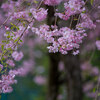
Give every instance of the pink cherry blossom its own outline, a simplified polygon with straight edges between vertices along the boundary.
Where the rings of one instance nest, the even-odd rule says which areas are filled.
[[[0,70],[4,69],[3,68],[3,65],[1,63],[0,65]]]
[[[57,5],[62,1],[64,0],[44,0],[44,3],[47,5]]]
[[[13,60],[8,59],[6,62],[8,64],[10,65],[8,66],[14,67],[15,65],[13,61]]]
[[[100,40],[97,40],[96,43],[97,49],[100,50]]]
[[[46,81],[45,77],[41,76],[37,76],[34,78],[34,82],[37,84],[42,85],[46,83]]]
[[[12,57],[13,57],[15,61],[19,61],[23,58],[23,54],[24,53],[15,51],[12,53]]]
[[[30,11],[36,20],[40,21],[44,21],[42,20],[46,19],[47,15],[47,11],[49,10],[46,10],[43,8],[38,9],[32,8],[31,7]]]

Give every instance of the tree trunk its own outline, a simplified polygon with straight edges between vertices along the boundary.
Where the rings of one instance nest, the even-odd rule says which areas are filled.
[[[82,81],[81,76],[80,63],[79,56],[74,56],[71,54],[68,55],[64,57],[65,59],[64,58],[65,67],[65,71],[66,75],[65,73],[66,77],[65,75],[67,82],[66,81],[67,92],[67,100],[82,100]]]
[[[49,81],[48,86],[49,84],[48,89],[48,100],[57,100],[57,98],[59,90],[59,75],[58,66],[60,59],[60,54],[59,53],[53,54],[51,54],[53,53],[49,54],[50,59],[50,63],[49,74]]]
[[[58,66],[60,59],[60,54],[58,53],[53,54],[55,53],[49,53],[50,62],[49,75],[48,79],[49,77],[48,82],[48,95],[47,100],[57,100],[58,93],[59,87],[59,75]],[[48,14],[47,23],[49,26],[54,25],[54,21],[55,23],[54,19],[55,21],[54,12],[54,7],[46,6],[48,10]]]

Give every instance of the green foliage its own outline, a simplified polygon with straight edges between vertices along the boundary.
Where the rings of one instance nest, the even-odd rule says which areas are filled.
[[[36,4],[40,2],[36,0],[32,1]]]
[[[1,49],[3,52],[4,48],[4,45],[1,45]]]
[[[94,0],[90,0],[91,5],[93,5]]]
[[[12,23],[9,23],[13,26],[11,26],[11,30],[15,29],[19,30],[19,27]]]
[[[96,50],[91,61],[91,62],[93,66],[97,66],[100,67],[100,51]]]

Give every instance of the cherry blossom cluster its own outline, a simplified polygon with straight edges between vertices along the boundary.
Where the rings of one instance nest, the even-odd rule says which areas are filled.
[[[63,27],[59,29],[55,26],[49,26],[45,24],[46,25],[42,25],[38,28],[33,27],[32,30],[32,31],[45,40],[51,45],[47,47],[49,50],[49,52],[61,52],[63,54],[67,54],[70,50],[72,51],[73,49],[73,54],[75,55],[79,53],[79,46],[81,42],[82,44],[82,39],[83,39],[85,35],[86,37],[86,29],[94,29],[96,26],[90,18],[86,13],[83,12],[85,12],[85,8],[84,5],[85,5],[84,1],[76,0],[71,0],[67,3],[66,1],[64,4],[65,11],[64,15],[63,13],[55,13],[55,15],[58,15],[61,19],[66,20],[68,20],[71,16],[76,14],[80,14],[79,19],[76,19],[80,21],[79,22],[78,24],[77,22],[76,29],[72,29],[67,27]]]
[[[84,29],[88,28],[86,29],[95,29],[96,27],[96,26],[90,18],[88,14],[86,14],[82,13],[80,16],[82,21],[80,23],[76,25],[76,29],[80,30],[84,28]]]
[[[16,18],[18,16],[18,17],[21,16],[23,13],[26,17],[28,15],[25,15],[26,11],[27,10],[25,6],[22,6],[22,5],[24,2],[24,0],[16,0],[18,1],[11,0],[6,1],[8,2],[3,3],[1,7],[6,13],[5,15],[8,16],[12,15],[13,13]],[[32,2],[30,1],[32,0],[28,0],[28,3]],[[18,15],[18,13],[17,13],[18,11],[21,15]],[[23,12],[21,12],[22,10]],[[25,11],[23,11],[23,10],[24,10]],[[15,16],[15,15],[16,15],[17,16]]]
[[[97,49],[100,50],[100,40],[97,40],[96,43]]]
[[[2,76],[0,80],[0,93],[9,93],[13,91],[13,88],[11,86],[12,84],[16,84],[17,82],[17,80],[15,80],[15,76],[24,76],[28,74],[31,70],[33,66],[33,62],[31,60],[29,61],[24,61],[22,66],[17,69],[10,70],[8,74],[9,75],[4,75],[6,74],[2,75]],[[3,70],[3,66],[1,64],[0,66],[1,70]],[[12,62],[13,61],[9,61],[11,65]]]
[[[14,79],[17,74],[18,76],[18,74],[23,72],[19,70],[21,69],[15,70],[10,70],[12,68],[14,68],[15,64],[13,60],[11,59],[7,59],[6,64],[4,67],[1,63],[0,66],[0,72],[2,72],[4,73],[1,73],[0,86],[0,93],[7,93],[12,92],[13,89],[12,89],[11,85],[17,83],[17,80]],[[14,60],[19,60],[20,59],[21,61],[22,56],[18,54],[17,53],[15,57],[17,58]],[[11,71],[8,72],[8,69]],[[9,74],[4,74],[6,73],[9,72],[7,73]],[[19,57],[18,58],[18,56],[19,56]],[[9,66],[10,67],[8,67],[8,66]]]
[[[46,78],[42,76],[36,76],[33,81],[37,84],[40,85],[42,85],[46,83]]]
[[[13,89],[12,88],[10,85],[18,82],[17,81],[17,80],[14,79],[15,75],[15,73],[13,73],[10,71],[8,75],[2,75],[2,77],[0,81],[0,93],[7,93],[12,92]]]
[[[44,21],[42,20],[46,19],[47,15],[47,10],[46,10],[43,8],[38,9],[32,8],[31,7],[30,11],[35,19],[38,21]]]
[[[80,14],[80,13],[85,11],[85,9],[84,5],[85,5],[84,1],[78,0],[69,0],[69,1],[64,3],[64,5],[65,11],[62,13],[56,13],[55,15],[60,17],[60,18],[64,20],[68,20],[70,17],[71,16],[76,14]]]
[[[83,62],[85,63],[81,64],[81,66],[83,78],[84,82],[86,80],[88,76],[94,79],[96,77],[97,78],[97,82],[99,82],[100,80],[99,71],[98,67],[94,66],[93,66],[88,62]],[[85,82],[83,85],[83,91],[86,95],[87,96],[93,98],[97,97],[96,96],[96,92],[93,92],[93,88],[95,87],[95,81],[91,80],[88,80],[88,82]]]
[[[44,0],[44,4],[52,6],[60,4],[63,0]]]
[[[61,30],[55,29],[52,31],[49,26],[45,24],[45,25],[40,26],[39,30],[38,28],[32,28],[32,31],[38,35],[42,38],[44,38],[47,42],[48,43],[52,45],[47,47],[49,50],[49,52],[55,52],[53,53],[57,52],[61,52],[63,54],[67,54],[67,52],[71,50],[75,49],[77,50],[72,53],[75,55],[79,53],[78,48],[79,50],[79,44],[82,43],[82,38],[83,40],[84,36],[86,36],[85,30],[77,31],[73,29],[74,30],[69,29],[71,28],[65,27],[59,29]]]
[[[76,20],[82,20],[76,25],[76,29],[71,29],[67,27],[63,27],[60,29],[51,27],[54,25],[50,26],[46,25],[42,25],[38,28],[32,27],[33,25],[32,23],[31,27],[32,31],[38,35],[39,36],[43,38],[48,42],[46,43],[52,44],[48,47],[47,47],[49,50],[49,52],[61,52],[63,54],[67,54],[68,51],[73,50],[74,50],[73,53],[75,55],[79,53],[78,48],[79,50],[79,44],[82,43],[82,40],[85,35],[86,37],[85,29],[91,29],[96,27],[93,23],[93,22],[90,18],[85,12],[85,2],[80,0],[69,0],[71,1],[67,1],[64,4],[65,11],[61,13],[56,13],[55,11],[55,15],[60,17],[61,19],[66,20],[70,19],[71,17],[72,16],[76,14],[80,14],[80,18]],[[25,10],[14,12],[14,13],[11,17],[11,19],[24,19],[28,21],[31,17],[27,14],[31,14],[31,16],[38,21],[43,21],[47,16],[47,11],[49,10],[46,10],[43,8],[38,9],[34,8],[30,8],[30,10]],[[44,4],[51,5],[57,5],[63,0],[44,0]],[[7,45],[8,46],[13,44],[14,43],[10,41]],[[19,28],[22,32],[23,29],[23,26],[19,26]],[[16,37],[14,36],[13,38],[20,37],[17,35]],[[18,31],[19,35],[21,32]]]

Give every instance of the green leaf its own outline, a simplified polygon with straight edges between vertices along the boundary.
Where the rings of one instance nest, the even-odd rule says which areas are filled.
[[[6,43],[6,40],[3,40],[2,43]]]
[[[9,23],[12,25],[13,25],[13,23]]]
[[[1,66],[0,68],[0,73],[1,71]]]
[[[18,42],[19,45],[22,43]]]
[[[0,100],[1,100],[1,93],[0,95]]]
[[[86,11],[84,11],[81,13],[86,13]]]
[[[3,61],[6,59],[3,57],[2,60]]]
[[[37,4],[39,2],[35,0],[33,2]]]
[[[10,38],[12,36],[8,35],[7,38]]]
[[[32,16],[32,13],[29,13],[29,16]]]
[[[18,38],[13,41],[16,42],[19,40],[19,36]]]
[[[30,4],[32,3],[27,3],[28,6],[32,5]]]
[[[95,93],[96,92],[96,88],[93,88],[93,92]]]
[[[94,0],[90,0],[91,5],[93,5]]]
[[[11,46],[10,48],[7,48],[7,50],[11,51],[12,50]]]
[[[74,20],[79,20],[76,18],[74,18]]]
[[[23,42],[21,39],[20,42]]]
[[[100,93],[98,93],[98,96],[100,96]]]
[[[74,8],[72,8],[72,11],[74,11]]]
[[[1,48],[3,52],[4,46],[5,45],[1,45]]]
[[[6,50],[5,50],[2,52],[6,53]]]
[[[10,34],[9,30],[8,32],[7,30],[6,34]]]

